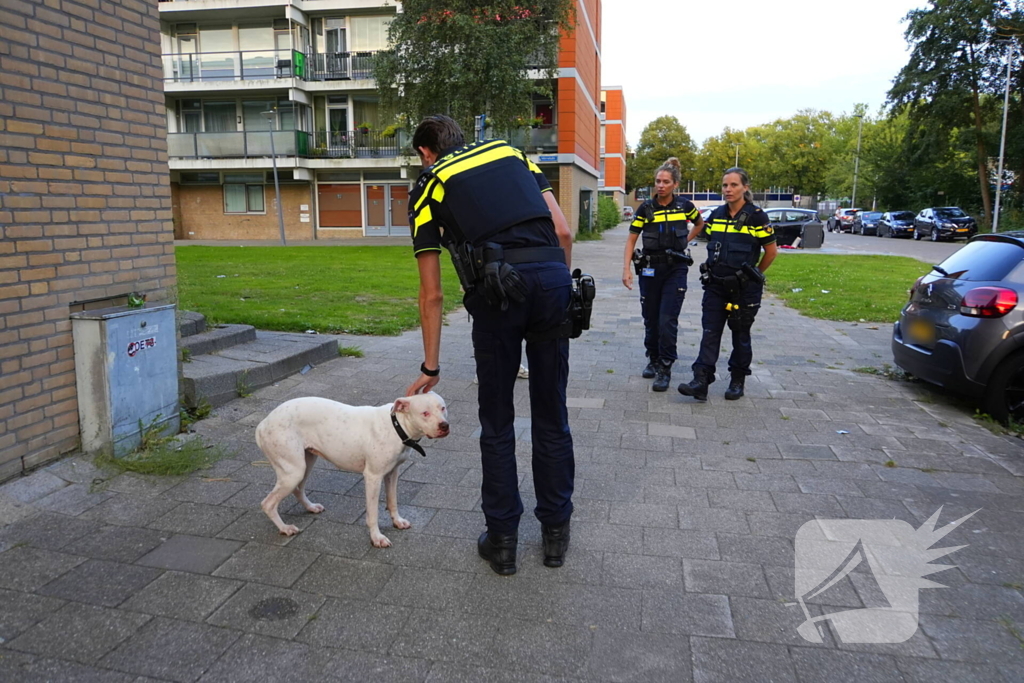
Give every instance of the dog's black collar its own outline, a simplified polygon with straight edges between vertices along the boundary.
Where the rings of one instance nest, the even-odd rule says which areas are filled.
[[[402,441],[403,445],[407,446],[418,452],[421,456],[426,457],[426,454],[422,446],[419,445],[418,440],[412,440],[400,425],[396,414],[393,410],[390,414],[392,423],[399,437]]]

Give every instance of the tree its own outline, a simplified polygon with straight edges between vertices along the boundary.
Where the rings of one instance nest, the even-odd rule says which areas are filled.
[[[627,162],[627,176],[632,178],[638,188],[653,185],[656,170],[670,157],[677,157],[680,162],[682,179],[687,180],[692,179],[696,163],[696,149],[692,139],[684,126],[673,116],[666,115],[652,121],[644,128],[631,165]]]
[[[381,103],[385,109],[414,121],[435,113],[447,113],[470,131],[474,115],[486,114],[490,125],[497,131],[508,131],[532,116],[531,103],[534,94],[551,95],[551,81],[556,77],[561,34],[572,32],[575,19],[574,0],[499,0],[487,3],[465,0],[450,0],[442,4],[431,0],[405,0],[389,29],[390,50],[380,53],[375,60],[374,71]],[[542,72],[542,80],[533,80],[530,69]]]
[[[889,100],[899,109],[907,109],[916,123],[940,128],[948,133],[957,128],[973,142],[976,169],[984,220],[991,218],[990,180],[988,166],[988,151],[990,144],[986,132],[981,96],[993,78],[998,61],[993,41],[998,37],[996,27],[1011,10],[1005,0],[929,0],[930,7],[911,11],[907,16],[906,38],[913,47],[910,59],[897,76],[889,93]]]
[[[737,143],[742,151],[747,143],[744,131],[732,129],[727,127],[722,134],[706,139],[697,156],[696,171],[696,179],[700,188],[716,191],[719,187],[724,171],[735,165]],[[749,157],[745,156],[742,165],[749,173],[753,173],[753,167],[748,163]],[[746,152],[752,151],[747,148]]]

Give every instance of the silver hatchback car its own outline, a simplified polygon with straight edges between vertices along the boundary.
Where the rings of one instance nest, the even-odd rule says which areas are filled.
[[[917,280],[910,292],[910,297],[893,329],[892,348],[895,364],[911,375],[978,400],[983,410],[996,419],[1024,422],[1024,232],[976,235],[965,246]]]

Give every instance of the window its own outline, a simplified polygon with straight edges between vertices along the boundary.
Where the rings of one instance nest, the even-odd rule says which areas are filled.
[[[224,196],[225,213],[265,213],[263,174],[256,174],[225,174]]]
[[[365,17],[351,17],[351,51],[356,52],[385,50],[388,45],[388,27],[393,18],[392,16],[369,16]]]

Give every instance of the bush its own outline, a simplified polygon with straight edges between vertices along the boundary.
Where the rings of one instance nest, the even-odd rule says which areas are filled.
[[[620,222],[621,210],[613,198],[606,196],[600,196],[598,202],[597,228],[601,231],[607,230],[613,228]]]

